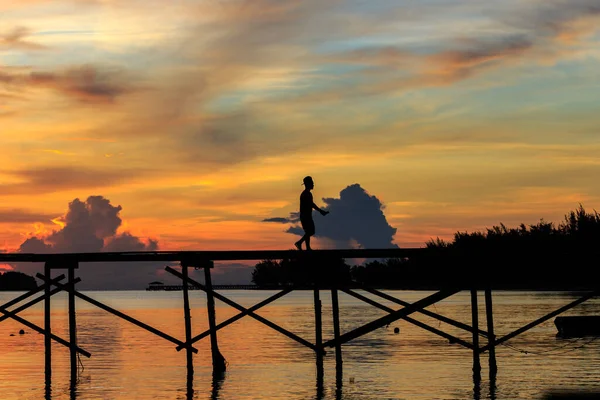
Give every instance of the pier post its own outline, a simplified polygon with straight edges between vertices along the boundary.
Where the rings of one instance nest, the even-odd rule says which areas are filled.
[[[333,320],[334,338],[337,342],[339,339],[340,335],[339,310],[338,293],[337,288],[331,289],[332,307]],[[335,345],[336,363],[336,381],[341,382],[343,377],[342,358],[342,351],[341,344],[338,342]]]
[[[316,356],[317,378],[317,386],[322,386],[324,374],[322,344],[322,307],[320,297],[319,286],[316,281],[313,293],[314,300],[315,320],[315,336]]]
[[[213,289],[211,277],[211,268],[205,265],[204,269],[207,300],[207,307],[209,323],[211,343],[211,348],[213,367],[213,375],[222,375],[226,370],[226,363],[224,358],[220,352],[218,346],[216,324],[215,301],[214,303]]]
[[[189,299],[188,284],[187,280],[188,276],[188,266],[182,264],[183,286],[182,288],[183,292],[184,309],[185,331],[186,343],[190,342],[192,337],[191,320],[191,313],[189,303]],[[194,372],[193,363],[193,352],[190,346],[186,350],[186,351],[188,382],[189,383],[192,377]]]
[[[493,316],[492,296],[490,288],[485,288],[485,295],[486,313],[487,321],[488,341],[489,351],[489,370],[490,380],[494,379],[497,373],[497,367],[495,351],[495,338]]]
[[[481,382],[481,368],[479,351],[478,316],[478,310],[477,289],[471,289],[472,324],[473,351],[473,378],[476,383]]]
[[[45,289],[44,310],[44,327],[45,335],[44,339],[45,351],[45,378],[47,391],[49,389],[51,382],[52,368],[51,364],[52,360],[51,351],[51,296],[51,286],[50,282],[51,276],[51,271],[50,264],[46,261],[44,268],[44,274],[47,279]]]
[[[77,345],[77,331],[76,320],[75,297],[74,290],[75,292],[75,269],[78,266],[76,262],[75,265],[68,265],[68,284],[72,287],[72,291],[69,291],[68,298],[69,322],[69,340],[71,345],[70,349],[71,383],[71,388],[77,383],[77,351],[75,346]]]

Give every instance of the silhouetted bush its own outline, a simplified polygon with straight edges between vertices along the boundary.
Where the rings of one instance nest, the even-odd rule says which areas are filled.
[[[442,287],[485,287],[505,289],[525,289],[534,287],[541,289],[583,289],[598,287],[594,274],[599,258],[597,249],[600,242],[600,216],[596,211],[588,214],[581,204],[577,209],[565,215],[564,221],[557,226],[544,220],[529,226],[522,224],[512,229],[502,224],[489,228],[482,232],[456,232],[452,241],[445,241],[438,238],[429,240],[421,253],[411,258],[366,261],[364,265],[349,267],[344,260],[328,260],[312,257],[308,251],[297,260],[263,261],[256,265],[253,275],[253,282],[259,286],[278,285],[301,285],[312,283],[317,275],[325,282],[331,282],[361,285],[383,288],[410,289],[438,289]]]
[[[34,289],[38,286],[36,281],[34,277],[25,274],[20,272],[9,271],[4,273],[0,274],[0,291],[26,291]]]

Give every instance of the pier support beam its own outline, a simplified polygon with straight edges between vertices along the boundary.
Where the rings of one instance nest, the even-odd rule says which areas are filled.
[[[315,282],[315,287],[313,291],[314,304],[315,318],[315,347],[316,357],[317,379],[317,387],[322,387],[323,383],[324,371],[323,363],[322,330],[322,306],[320,298],[319,285]]]
[[[495,338],[493,317],[493,313],[492,296],[491,289],[487,288],[485,291],[486,317],[487,319],[488,343],[489,349],[489,372],[490,380],[494,380],[497,374],[497,367],[495,351]]]
[[[222,375],[226,370],[226,361],[220,352],[218,347],[216,323],[215,303],[214,299],[211,275],[211,268],[205,267],[204,269],[207,300],[207,307],[210,332],[213,372],[214,375]],[[187,285],[187,278],[184,282],[184,285]],[[187,343],[192,337],[186,339]]]
[[[71,375],[70,379],[71,387],[73,388],[77,381],[77,359],[78,355],[76,350],[77,342],[76,312],[75,303],[74,287],[75,283],[75,270],[78,266],[75,261],[74,265],[69,265],[68,270],[68,282],[74,290],[68,293],[69,331],[69,341],[71,345],[70,350],[70,359]]]
[[[343,365],[341,343],[339,342],[340,332],[339,310],[338,293],[337,287],[336,288],[331,289],[333,323],[334,336],[335,344],[336,366],[336,382],[341,383],[343,376],[343,372],[342,363]]]
[[[189,296],[187,279],[188,277],[188,265],[182,265],[182,274],[185,278],[183,282],[183,292],[184,312],[185,334],[186,339],[186,343],[190,343],[192,337],[191,320],[191,314],[189,302]],[[193,364],[193,353],[191,347],[186,348],[187,371],[188,377],[188,383],[193,376],[194,371]]]
[[[48,390],[51,384],[52,367],[51,344],[51,293],[51,269],[49,263],[46,261],[44,268],[44,274],[47,278],[45,285],[44,314],[44,327],[45,335],[44,339],[45,351],[45,379],[46,389]]]
[[[473,378],[476,383],[481,381],[481,374],[480,353],[479,349],[478,320],[478,310],[477,289],[471,289],[472,324],[473,351]]]

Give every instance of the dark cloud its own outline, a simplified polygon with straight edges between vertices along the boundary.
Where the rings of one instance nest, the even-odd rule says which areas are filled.
[[[82,102],[98,104],[101,103],[113,103],[120,96],[133,91],[134,87],[126,77],[123,71],[115,68],[109,68],[90,65],[81,65],[83,66],[72,67],[61,72],[32,72],[26,82],[30,85],[48,87]]]
[[[531,31],[537,36],[559,36],[566,33],[579,34],[583,33],[575,28],[573,23],[582,18],[600,16],[600,3],[596,0],[550,0],[532,4],[525,2],[523,7],[508,14],[494,16],[506,24]]]
[[[3,67],[0,71],[0,81],[5,87],[14,91],[37,87],[50,88],[81,103],[90,103],[95,105],[115,103],[119,97],[140,89],[136,84],[134,78],[121,69],[114,67],[88,65],[71,66],[63,70],[47,71],[24,71],[20,69]]]
[[[361,248],[391,248],[399,247],[393,242],[397,229],[389,225],[383,212],[385,207],[377,197],[369,194],[358,184],[353,184],[342,190],[339,198],[323,198],[326,207],[320,207],[331,212],[325,217],[321,217],[319,213],[315,213],[316,231],[316,237],[326,238],[333,241],[338,248],[348,248],[355,243]],[[279,217],[266,219],[265,222],[298,222],[297,213],[292,213],[288,219]],[[300,236],[305,233],[299,225],[294,225],[286,231]]]
[[[177,144],[177,151],[181,147],[185,147],[185,153],[189,160],[196,163],[208,163],[212,165],[233,164],[242,162],[255,157],[265,149],[258,136],[262,132],[261,123],[249,113],[244,112],[206,116],[200,123],[181,136]]]
[[[462,41],[459,43],[462,48],[441,53],[437,56],[440,61],[461,66],[476,65],[493,59],[520,53],[532,47],[533,43],[526,35],[510,35],[506,36],[496,37],[485,40],[483,39],[471,39]]]
[[[25,223],[46,222],[51,220],[54,216],[47,214],[31,212],[26,210],[18,209],[0,209],[0,223]]]
[[[154,251],[158,249],[158,241],[151,239],[145,241],[129,232],[117,233],[118,228],[123,224],[119,215],[122,208],[111,204],[109,200],[101,196],[89,196],[85,202],[75,198],[70,204],[66,214],[57,220],[63,223],[63,227],[44,237],[31,237],[24,241],[19,248],[19,252],[26,253],[70,253],[120,251]],[[77,276],[82,278],[81,288],[88,289],[143,289],[151,281],[157,279],[159,273],[165,266],[152,263],[83,263],[77,271]],[[41,271],[42,266],[22,263],[17,266],[18,270],[32,274]]]
[[[40,194],[75,188],[79,189],[86,188],[96,188],[118,184],[129,180],[136,176],[144,175],[147,172],[142,170],[122,169],[113,171],[99,170],[83,167],[57,166],[55,167],[41,167],[12,171],[1,171],[7,174],[9,174],[22,181],[21,183],[0,184],[0,191],[3,195],[26,194]]]
[[[276,217],[272,218],[268,218],[263,220],[262,222],[266,222],[285,223],[291,223],[298,222],[298,219],[294,220],[291,218],[279,217]]]
[[[480,71],[501,65],[508,60],[522,55],[533,48],[534,44],[527,35],[510,35],[484,39],[472,39],[460,41],[457,49],[447,51],[428,57],[430,61],[434,61],[438,65],[417,80],[427,84],[428,81],[434,84],[446,82],[450,83],[467,78]],[[436,77],[441,78],[436,81]]]

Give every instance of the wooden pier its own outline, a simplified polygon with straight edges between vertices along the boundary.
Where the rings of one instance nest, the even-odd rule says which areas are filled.
[[[339,259],[410,258],[425,255],[429,249],[352,249],[303,251],[291,250],[221,251],[143,252],[48,254],[0,254],[0,263],[44,263],[44,273],[36,275],[44,284],[0,306],[0,321],[11,318],[45,336],[45,369],[46,385],[51,384],[52,340],[70,349],[71,384],[75,385],[77,378],[77,355],[92,357],[90,353],[78,345],[75,301],[76,297],[123,319],[172,343],[176,351],[185,350],[189,382],[193,375],[193,356],[199,352],[193,344],[209,336],[214,376],[222,375],[228,365],[218,345],[218,332],[243,317],[250,317],[294,341],[314,351],[317,368],[317,384],[323,380],[323,361],[328,349],[334,349],[336,365],[336,381],[342,382],[343,344],[401,319],[468,349],[473,355],[473,379],[477,384],[481,379],[481,355],[487,351],[490,379],[494,381],[497,371],[495,348],[510,339],[598,295],[594,287],[582,293],[579,298],[536,320],[502,337],[497,337],[494,332],[492,289],[488,282],[473,276],[465,277],[462,284],[441,285],[434,292],[413,303],[394,297],[375,288],[353,283],[342,283],[332,279],[322,280],[319,269],[315,269],[312,287],[314,300],[315,342],[311,342],[259,315],[255,312],[298,288],[286,287],[251,307],[244,307],[215,290],[216,286],[212,285],[211,271],[215,261],[264,260],[295,259],[307,266],[327,264],[328,260]],[[184,313],[185,338],[176,338],[76,290],[76,285],[82,280],[75,275],[80,263],[109,262],[131,262],[150,261],[180,263],[177,269],[167,265],[165,270],[182,281],[181,290],[184,302]],[[339,290],[387,313],[388,314],[347,332],[341,332],[338,296]],[[462,291],[469,291],[471,296],[471,325],[460,322],[425,309]],[[51,333],[51,296],[62,291],[68,292],[69,338],[65,339]],[[188,291],[192,288],[206,292],[209,329],[200,333],[193,332]],[[471,341],[464,340],[435,327],[411,318],[414,313],[420,313],[470,333]],[[321,296],[322,290],[329,290],[332,302],[333,338],[323,338]],[[42,301],[44,302],[44,326],[40,327],[19,316],[20,312]],[[215,298],[240,311],[235,316],[216,324]],[[486,330],[480,328],[478,309],[478,290],[484,291]],[[397,304],[400,308],[394,309],[361,294],[356,289],[362,290],[381,299]],[[189,268],[202,269],[204,273],[204,284],[189,277]],[[54,272],[63,270],[68,273],[54,276]],[[25,304],[15,306],[27,300]]]
[[[256,290],[263,289],[262,287],[255,285],[241,285],[232,284],[228,285],[213,285],[213,290]],[[146,291],[180,291],[184,290],[184,285],[158,285],[156,286],[150,286],[146,288]],[[193,285],[187,285],[187,290],[201,290]]]

